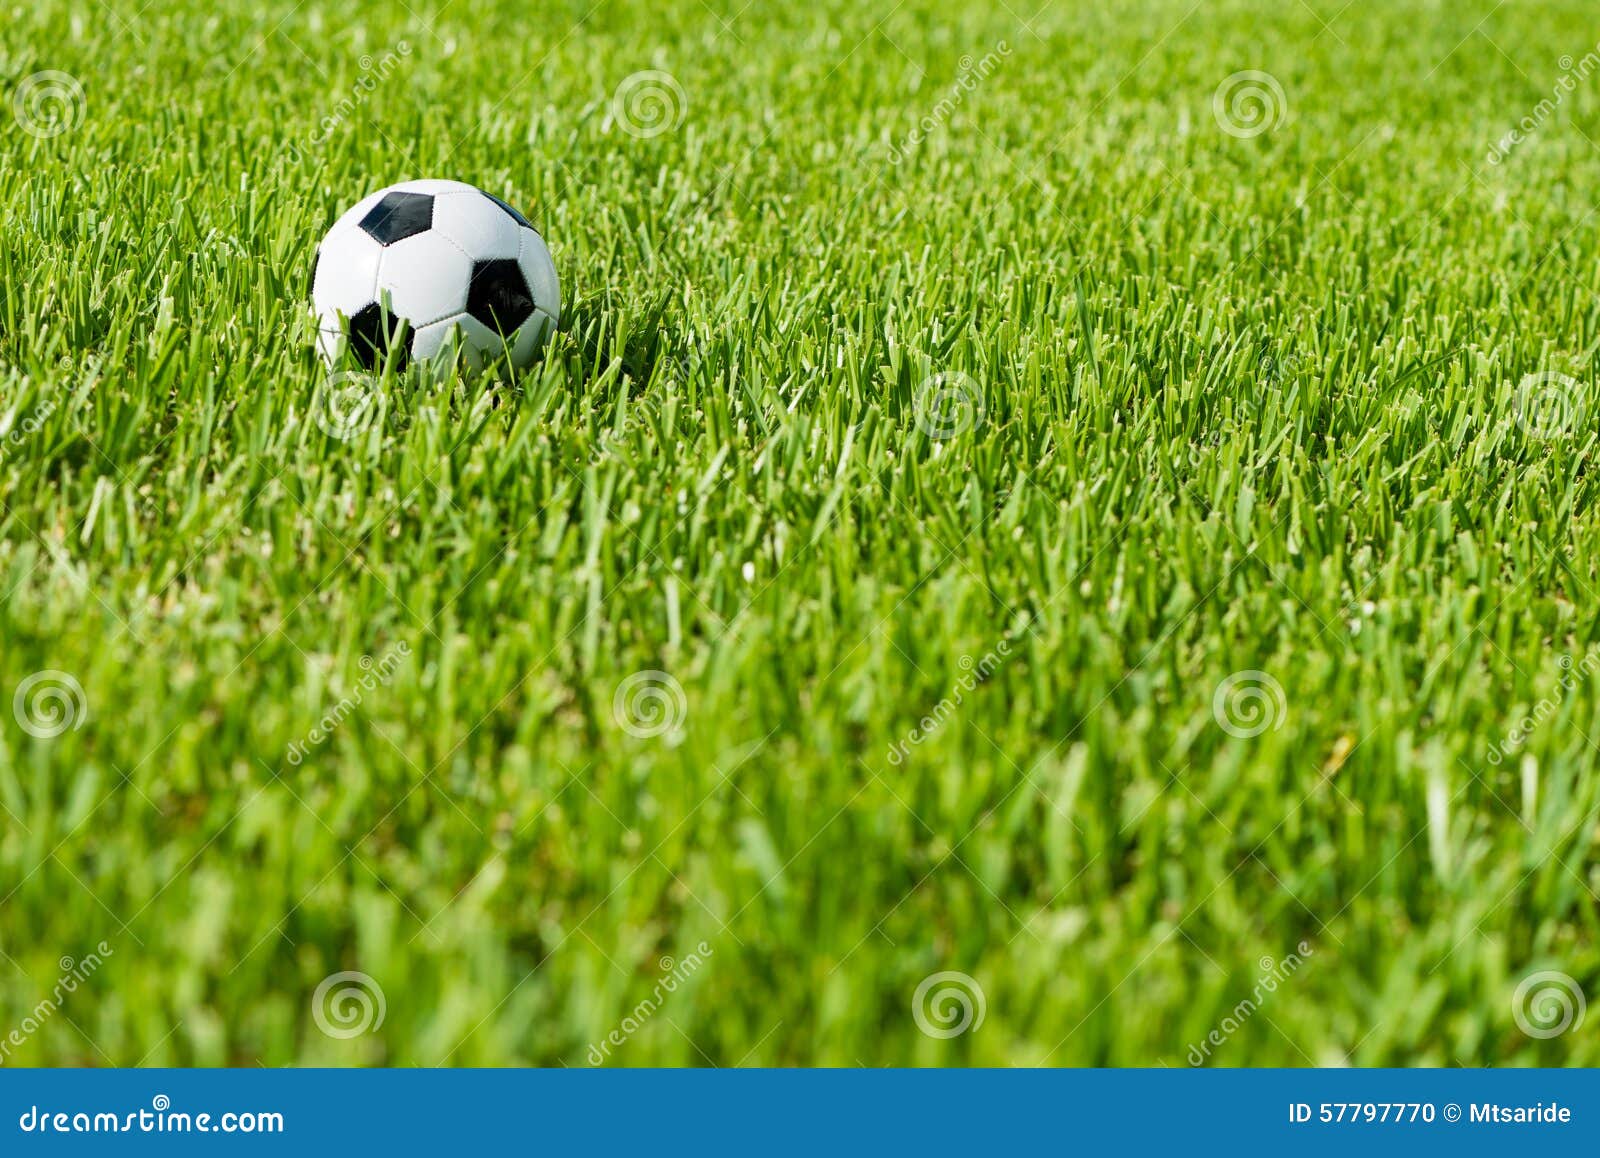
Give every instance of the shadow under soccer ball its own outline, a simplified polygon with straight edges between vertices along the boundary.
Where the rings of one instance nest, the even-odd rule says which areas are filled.
[[[319,327],[319,350],[332,370],[347,364],[366,371],[418,369],[437,371],[464,365],[478,372],[497,364],[516,370],[532,365],[553,333],[560,318],[560,284],[547,246],[526,217],[500,199],[473,186],[454,181],[420,180],[391,186],[365,197],[335,222],[318,246],[311,293]]]

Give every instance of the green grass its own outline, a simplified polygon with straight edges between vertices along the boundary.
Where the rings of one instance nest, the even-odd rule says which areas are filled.
[[[1594,512],[1600,356],[1600,74],[1586,79],[1498,166],[1486,154],[1598,40],[1589,6],[1573,2],[1047,4],[1027,25],[1004,5],[686,0],[388,5],[45,3],[14,10],[0,64],[2,95],[46,68],[79,78],[83,118],[49,140],[0,124],[0,705],[35,671],[70,672],[88,704],[72,730],[38,739],[0,713],[0,1042],[103,940],[103,964],[4,1055],[4,1064],[581,1064],[703,940],[700,966],[607,1053],[607,1064],[1183,1064],[1230,1017],[1207,1064],[1600,1064],[1593,1032],[1535,1039],[1517,1027],[1512,994],[1530,973],[1556,969],[1600,999],[1600,682],[1600,523]],[[550,242],[564,284],[563,322],[544,363],[512,384],[384,382],[380,417],[349,441],[324,434],[306,291],[313,246],[330,220],[370,189],[423,175],[472,181],[523,207]],[[386,998],[383,1024],[346,1040],[318,1029],[313,992],[337,970],[365,972]],[[668,71],[684,90],[681,124],[649,139],[622,131],[610,96],[641,69]],[[1288,115],[1259,137],[1226,134],[1212,112],[1217,86],[1248,68],[1277,79]],[[951,1039],[918,1030],[917,986],[938,971],[968,973],[984,993],[984,1022]],[[613,713],[618,684],[640,670],[671,673],[687,711],[667,735],[632,736]],[[959,373],[982,391],[983,420],[943,441],[918,428],[922,382]],[[1255,670],[1283,689],[1266,732],[1239,738],[1213,716],[1219,683]],[[363,657],[397,664],[299,764],[287,753],[367,675]],[[402,38],[411,54],[318,145],[319,125]],[[1526,375],[1557,372],[1554,414],[1541,423],[1518,398]],[[1553,705],[1508,758],[1490,752],[1542,699]],[[926,140],[892,164],[891,149],[945,101]],[[965,55],[998,67],[952,102]],[[1302,962],[1249,1010],[1264,965]],[[967,664],[1006,651],[970,691]],[[888,755],[928,715],[932,736]]]

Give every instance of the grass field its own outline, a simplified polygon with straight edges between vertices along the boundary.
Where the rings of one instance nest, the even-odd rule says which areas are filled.
[[[1577,1005],[1600,993],[1600,610],[1595,478],[1600,397],[1600,81],[1592,7],[1575,1],[1006,3],[687,0],[346,4],[43,3],[11,11],[0,71],[0,757],[0,1059],[5,1064],[1208,1064],[1600,1064]],[[307,292],[313,247],[330,220],[378,186],[429,175],[473,182],[522,207],[551,244],[563,283],[563,320],[544,364],[509,385],[388,379],[354,437],[328,433]]]

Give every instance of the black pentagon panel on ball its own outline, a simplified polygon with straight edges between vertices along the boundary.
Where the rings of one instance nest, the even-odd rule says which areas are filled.
[[[491,200],[509,215],[520,226],[531,229],[532,225],[524,215],[508,203],[492,194],[484,192],[484,196]]]
[[[357,364],[366,370],[376,370],[386,363],[392,345],[394,351],[396,368],[404,368],[410,356],[410,343],[405,323],[389,314],[377,302],[366,306],[350,318],[348,326],[350,352]]]
[[[498,259],[475,262],[468,294],[467,313],[492,330],[505,337],[516,331],[533,312],[535,303],[518,262],[513,259]]]
[[[380,243],[386,246],[430,229],[432,225],[434,200],[431,195],[401,192],[390,192],[360,221],[360,228]]]

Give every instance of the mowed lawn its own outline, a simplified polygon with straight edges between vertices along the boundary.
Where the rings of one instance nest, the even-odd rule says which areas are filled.
[[[1573,2],[1066,2],[633,0],[369,4],[47,0],[9,12],[0,79],[0,1064],[901,1065],[1600,1064],[1589,1000],[1600,999],[1600,568],[1595,476],[1600,420],[1600,87],[1592,6]],[[563,320],[544,363],[513,381],[383,379],[354,429],[330,422],[307,294],[315,242],[366,192],[419,176],[468,180],[520,207],[548,239],[563,282]]]

